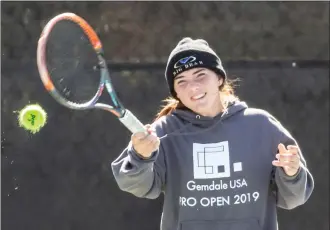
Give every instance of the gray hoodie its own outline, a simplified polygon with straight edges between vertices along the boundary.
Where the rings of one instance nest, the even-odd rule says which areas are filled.
[[[156,130],[157,136],[161,138],[161,143],[158,151],[154,152],[151,158],[146,161],[138,157],[130,142],[121,154],[111,165],[115,179],[120,189],[140,197],[154,199],[164,192],[164,203],[160,230],[278,230],[276,208],[292,209],[303,204],[309,199],[314,187],[313,178],[306,166],[306,162],[300,152],[301,159],[303,164],[296,176],[290,177],[285,174],[282,168],[273,167],[272,163],[277,152],[277,147],[280,142],[286,145],[297,143],[287,130],[271,115],[266,111],[259,109],[248,108],[245,102],[234,102],[224,113],[212,118],[199,116],[188,110],[177,110],[171,114],[156,121],[153,125]]]

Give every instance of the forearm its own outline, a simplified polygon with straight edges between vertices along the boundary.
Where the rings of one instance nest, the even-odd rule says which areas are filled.
[[[307,201],[311,194],[314,188],[314,181],[312,176],[306,167],[302,164],[298,172],[295,176],[287,176],[282,168],[276,168],[275,180],[277,187],[277,206],[286,209],[292,209],[303,204]]]
[[[133,148],[129,146],[111,165],[112,171],[115,179],[120,189],[124,191],[128,192],[138,197],[141,197],[153,199],[158,197],[161,192],[162,185],[161,172],[158,172],[161,170],[155,163],[159,153],[158,151],[154,153],[149,159],[143,159],[137,155]]]

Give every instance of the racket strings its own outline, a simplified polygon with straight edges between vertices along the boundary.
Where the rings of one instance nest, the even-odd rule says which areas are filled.
[[[81,28],[76,24],[68,20],[57,22],[49,35],[46,46],[46,62],[48,71],[56,89],[65,99],[75,103],[81,104],[90,101],[97,93],[100,82],[100,70],[98,57],[88,38]]]

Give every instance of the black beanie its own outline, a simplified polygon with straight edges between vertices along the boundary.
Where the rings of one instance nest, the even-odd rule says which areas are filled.
[[[221,61],[217,54],[213,51],[205,40],[199,39],[194,40],[190,38],[183,38],[178,44],[171,53],[168,60],[165,73],[165,76],[171,95],[175,97],[176,95],[174,88],[174,78],[179,74],[187,70],[198,67],[202,67],[210,69],[214,71],[221,76],[222,76],[225,81],[227,77]]]

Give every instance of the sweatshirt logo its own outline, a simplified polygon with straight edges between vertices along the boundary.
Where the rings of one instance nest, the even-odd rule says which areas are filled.
[[[194,143],[193,146],[193,159],[194,179],[206,179],[221,178],[230,177],[231,170],[229,148],[228,141],[224,141],[224,142],[204,144]],[[242,171],[242,162],[237,162],[233,164],[233,170],[234,172],[238,171]]]

